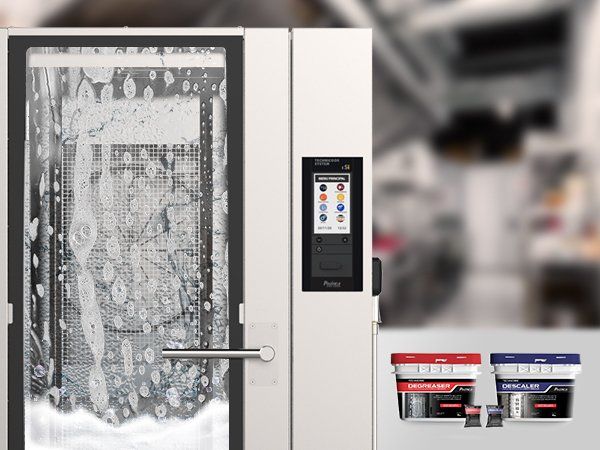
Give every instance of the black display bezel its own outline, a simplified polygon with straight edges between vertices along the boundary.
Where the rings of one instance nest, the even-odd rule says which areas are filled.
[[[302,291],[363,291],[363,160],[359,157],[337,157],[325,158],[303,157],[302,163]],[[350,233],[338,234],[326,234],[320,235],[314,233],[314,217],[315,211],[314,198],[314,175],[320,173],[350,173]],[[312,276],[312,263],[314,239],[319,236],[330,238],[341,237],[347,237],[351,248],[352,262],[352,275],[348,277],[328,277]],[[350,169],[345,171],[344,167],[349,164]]]
[[[74,47],[105,46],[116,47],[129,46],[146,47],[159,45],[167,46],[223,47],[226,51],[227,106],[227,134],[229,241],[229,340],[232,348],[243,348],[243,329],[239,321],[239,306],[243,297],[243,36],[187,36],[51,35],[9,36],[8,75],[8,135],[9,139],[8,158],[8,218],[8,260],[15,262],[8,265],[8,286],[9,300],[13,305],[13,322],[8,328],[8,448],[15,450],[25,448],[24,417],[24,398],[23,305],[24,270],[23,263],[24,216],[24,168],[26,117],[26,59],[28,49],[32,47]],[[231,450],[243,449],[243,360],[231,360],[229,379],[229,446]]]

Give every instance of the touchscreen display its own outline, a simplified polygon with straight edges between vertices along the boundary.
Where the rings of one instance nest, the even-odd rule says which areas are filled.
[[[314,200],[314,234],[350,234],[350,173],[336,174],[329,174],[319,173],[314,175],[314,186],[313,190]]]

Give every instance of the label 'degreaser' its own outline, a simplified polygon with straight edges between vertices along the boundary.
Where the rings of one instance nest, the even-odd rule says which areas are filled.
[[[475,381],[471,379],[434,380],[410,379],[408,380],[397,380],[397,388],[399,399],[399,403],[402,407],[401,414],[404,418],[465,418],[465,405],[472,403],[475,389]]]

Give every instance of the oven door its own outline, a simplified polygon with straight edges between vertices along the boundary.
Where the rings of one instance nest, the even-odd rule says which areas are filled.
[[[135,31],[50,34],[39,32],[8,37],[8,139],[8,294],[13,311],[8,333],[8,447],[78,449],[242,449],[242,358],[254,358],[264,364],[273,359],[273,348],[265,346],[242,350],[244,337],[238,314],[243,285],[242,148],[242,32],[234,29],[222,35],[135,35]]]

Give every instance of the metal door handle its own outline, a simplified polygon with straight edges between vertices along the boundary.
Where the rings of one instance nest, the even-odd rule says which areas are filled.
[[[238,359],[253,358],[268,362],[273,360],[275,356],[275,352],[273,348],[269,346],[264,346],[259,349],[242,349],[238,350],[234,349],[208,349],[204,350],[198,349],[162,349],[162,357],[170,359],[196,359],[209,358],[232,359]]]

